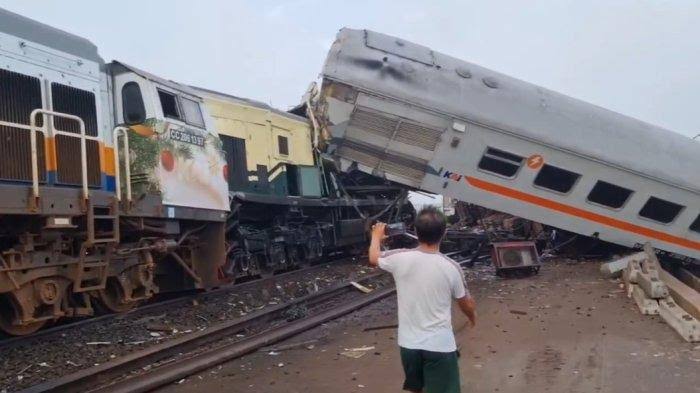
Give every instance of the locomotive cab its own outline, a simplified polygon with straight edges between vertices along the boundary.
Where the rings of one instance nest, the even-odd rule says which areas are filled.
[[[128,131],[130,179],[119,179],[130,183],[132,193],[126,197],[135,198],[151,194],[161,195],[163,205],[228,211],[228,169],[220,140],[199,95],[187,86],[169,81],[133,67],[114,61],[109,67],[113,82],[115,122]],[[119,165],[123,166],[125,157],[121,156]],[[117,149],[121,146],[123,151],[124,145],[114,144]],[[171,212],[176,215],[174,207]]]

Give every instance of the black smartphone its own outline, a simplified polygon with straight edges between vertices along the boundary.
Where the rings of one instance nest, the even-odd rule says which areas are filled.
[[[385,235],[389,237],[392,236],[401,235],[406,233],[406,227],[405,223],[401,222],[396,222],[398,223],[387,224],[385,228]]]

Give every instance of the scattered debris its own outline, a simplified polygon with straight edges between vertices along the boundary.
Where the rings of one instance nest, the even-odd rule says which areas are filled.
[[[349,349],[346,348],[345,351],[341,352],[340,355],[355,359],[359,359],[370,351],[375,349],[375,347],[373,346],[364,346],[366,347],[362,347]]]
[[[511,315],[512,314],[521,315],[527,315],[528,313],[524,311],[516,310],[510,310]]]
[[[618,259],[614,261],[602,264],[600,268],[601,273],[607,278],[613,278],[620,277],[623,273],[624,269],[628,266],[629,262],[633,260],[640,260],[644,259],[646,254],[643,252],[639,252],[634,254]]]
[[[161,324],[147,324],[146,329],[152,332],[161,332],[169,334],[173,334],[174,333],[176,329],[173,328],[173,327]]]
[[[362,292],[367,294],[368,293],[372,292],[372,289],[366,287],[354,281],[351,281],[350,284]]]
[[[398,324],[390,324],[388,325],[382,325],[364,328],[363,330],[364,332],[380,330],[393,329],[398,328]]]
[[[650,244],[648,242],[644,247],[644,251],[610,263],[619,268],[619,261],[627,261],[622,275],[628,297],[632,297],[643,315],[658,315],[685,340],[689,342],[700,342],[700,294],[695,290],[673,276],[662,268]]]

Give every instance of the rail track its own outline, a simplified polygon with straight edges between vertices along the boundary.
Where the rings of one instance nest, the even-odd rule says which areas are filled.
[[[237,319],[262,309],[284,303],[334,286],[348,280],[357,280],[374,272],[363,264],[347,259],[281,274],[275,276],[195,295],[191,294],[179,300],[175,299],[122,314],[102,317],[53,328],[35,335],[12,340],[0,347],[0,392],[13,392],[70,374],[174,339],[210,328],[224,321]],[[160,326],[169,326],[172,330],[164,331],[156,330]]]
[[[271,276],[263,277],[245,282],[232,284],[205,292],[199,292],[195,290],[184,291],[179,294],[167,294],[168,298],[164,300],[156,300],[143,305],[126,313],[111,313],[93,317],[82,318],[74,321],[70,321],[51,327],[43,329],[35,333],[24,336],[0,336],[0,351],[10,348],[28,344],[38,339],[68,330],[80,328],[93,324],[107,321],[126,316],[137,316],[160,311],[196,300],[204,300],[235,290],[244,290],[249,287],[279,280],[295,275],[320,271],[334,264],[346,262],[352,258],[343,258],[333,261],[289,271]]]
[[[81,391],[98,392],[145,392],[243,355],[262,347],[284,339],[341,316],[393,294],[395,290],[390,276],[382,273],[374,273],[358,281],[374,290],[368,294],[358,291],[349,281],[286,303],[266,308],[237,319],[221,323],[204,330],[170,340],[93,367],[27,388],[22,393]],[[304,316],[296,318],[289,316],[298,314],[300,310],[305,310]]]

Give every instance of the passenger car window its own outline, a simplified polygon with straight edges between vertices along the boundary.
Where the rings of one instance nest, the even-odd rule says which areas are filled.
[[[700,233],[700,215],[698,215],[698,217],[694,220],[689,229],[696,232]]]
[[[122,100],[123,116],[125,124],[136,124],[143,123],[146,118],[145,106],[140,88],[137,82],[127,82],[122,88]]]
[[[535,185],[551,190],[563,193],[568,193],[573,187],[580,176],[579,174],[557,167],[546,164],[544,164],[534,181]]]
[[[180,101],[185,121],[189,124],[200,127],[204,127],[204,122],[200,106],[198,102],[184,97],[180,97]]]
[[[175,119],[182,120],[178,106],[177,101],[177,97],[173,94],[160,90],[158,90],[159,97],[164,116]]]
[[[500,150],[488,147],[478,165],[479,169],[511,178],[515,175],[522,164],[523,160],[523,157]]]
[[[587,197],[588,201],[612,208],[620,208],[624,205],[634,191],[603,181],[597,181],[597,182]]]
[[[666,224],[671,223],[678,215],[684,207],[684,206],[651,196],[639,213],[640,216],[659,222]]]

